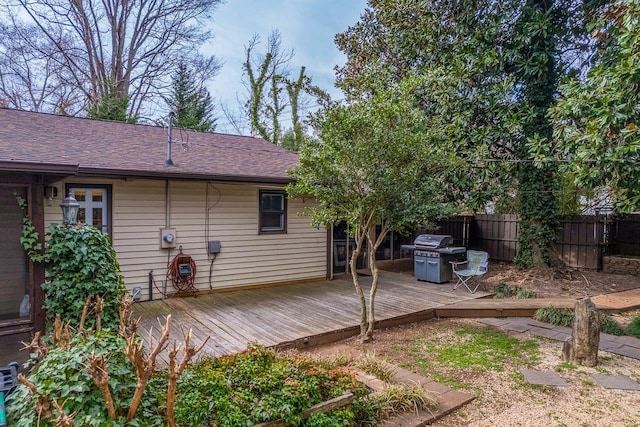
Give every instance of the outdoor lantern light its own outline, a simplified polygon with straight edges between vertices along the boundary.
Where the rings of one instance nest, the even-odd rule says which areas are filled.
[[[66,197],[60,205],[63,215],[63,224],[75,225],[77,222],[77,218],[78,212],[80,205],[74,197],[72,192],[70,190],[68,197]]]

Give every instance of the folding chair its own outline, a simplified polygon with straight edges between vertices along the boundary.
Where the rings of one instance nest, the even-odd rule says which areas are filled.
[[[479,287],[481,287],[486,291],[486,287],[478,278],[486,273],[488,268],[488,253],[483,251],[467,250],[467,261],[455,262],[451,261],[453,272],[458,278],[457,282],[453,288],[454,290],[464,285],[472,294],[476,292]],[[458,270],[456,268],[461,264],[466,264],[466,268]]]

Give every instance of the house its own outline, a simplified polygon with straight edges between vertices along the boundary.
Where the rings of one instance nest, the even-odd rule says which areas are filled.
[[[42,236],[50,223],[61,223],[60,203],[70,191],[80,204],[79,220],[94,225],[110,236],[129,292],[142,301],[161,298],[164,291],[170,294],[177,291],[166,276],[168,265],[179,252],[191,256],[197,268],[193,286],[203,292],[282,284],[325,279],[329,274],[329,234],[326,229],[311,228],[309,218],[297,215],[309,200],[288,200],[283,187],[292,180],[285,172],[298,161],[297,155],[258,138],[172,129],[170,140],[166,128],[20,111],[0,108],[0,230],[4,238],[0,242],[0,336],[28,334],[43,327],[42,296],[39,285],[44,281],[43,267],[28,262],[19,241],[24,214],[16,201],[15,191],[27,201],[28,214]],[[24,305],[25,295],[29,295],[30,305]]]

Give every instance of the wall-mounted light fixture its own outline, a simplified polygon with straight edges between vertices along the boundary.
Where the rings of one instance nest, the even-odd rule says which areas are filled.
[[[68,197],[65,198],[60,205],[62,210],[63,218],[63,224],[68,225],[75,225],[77,222],[77,218],[78,212],[80,205],[74,197],[72,192],[70,190]]]

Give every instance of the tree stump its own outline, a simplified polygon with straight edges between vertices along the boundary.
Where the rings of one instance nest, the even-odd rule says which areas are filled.
[[[593,367],[597,365],[598,361],[598,353],[600,333],[600,329],[599,316],[595,306],[589,298],[584,298],[577,301],[574,308],[574,318],[572,328],[572,336],[564,343],[562,351],[564,361],[584,366]]]

